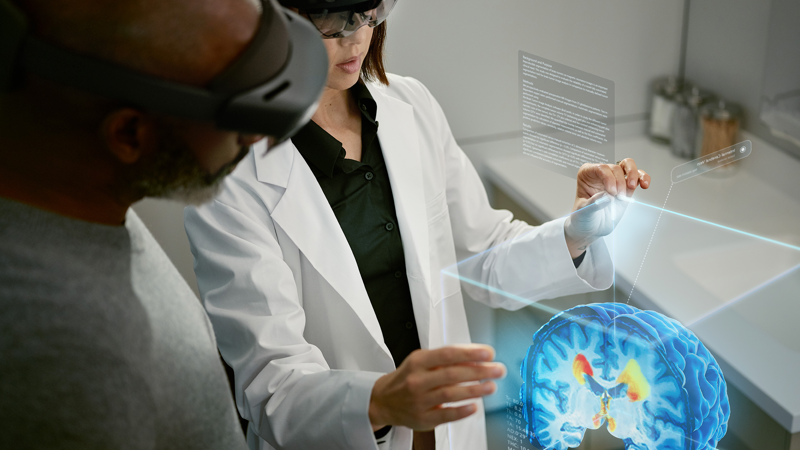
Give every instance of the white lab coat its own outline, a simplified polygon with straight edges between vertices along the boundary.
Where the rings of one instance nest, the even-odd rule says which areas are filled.
[[[307,163],[290,141],[264,155],[264,146],[257,146],[226,181],[222,195],[205,206],[186,209],[185,224],[192,248],[201,296],[213,324],[221,354],[234,371],[237,409],[250,423],[248,439],[251,449],[377,449],[366,410],[375,379],[395,368],[348,243],[329,204]],[[508,211],[492,210],[475,169],[455,141],[441,108],[425,87],[414,79],[390,75],[391,86],[368,85],[377,105],[378,134],[390,178],[405,255],[407,275],[422,349],[470,342],[459,280],[439,273],[461,260],[516,237],[514,246],[501,246],[477,257],[479,271],[472,279],[536,300],[609,287],[612,279],[611,261],[603,239],[593,245],[579,270],[575,269],[564,240],[562,218],[535,228],[513,219]],[[437,449],[486,450],[486,436],[482,407],[477,414],[458,422],[436,428]],[[396,426],[380,449],[410,450],[413,432]],[[525,304],[498,294],[480,296],[492,306],[517,309]]]

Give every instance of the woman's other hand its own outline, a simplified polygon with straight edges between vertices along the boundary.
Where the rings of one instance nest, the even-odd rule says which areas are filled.
[[[462,419],[476,412],[478,407],[473,403],[460,406],[447,406],[447,404],[486,396],[495,392],[497,386],[491,379],[502,378],[506,373],[505,365],[493,363],[494,351],[491,346],[476,344],[458,346],[450,346],[432,350],[417,350],[411,353],[396,370],[378,379],[373,387],[369,408],[369,416],[374,431],[389,425],[399,425],[420,431],[433,429],[437,425]]]

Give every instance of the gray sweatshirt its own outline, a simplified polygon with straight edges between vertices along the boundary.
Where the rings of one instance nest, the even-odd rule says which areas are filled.
[[[223,368],[218,356],[213,331],[201,304],[137,216],[130,210],[124,227],[105,226],[71,219],[0,198],[0,449],[247,449]]]

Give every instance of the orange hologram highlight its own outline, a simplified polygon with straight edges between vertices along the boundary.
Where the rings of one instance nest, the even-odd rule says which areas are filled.
[[[628,362],[625,368],[620,375],[617,380],[618,383],[624,383],[628,385],[627,394],[630,401],[634,402],[646,399],[650,393],[650,386],[641,371],[641,368],[635,360],[631,359]]]
[[[589,376],[593,376],[593,372],[592,368],[590,364],[587,360],[585,356],[579,353],[575,358],[573,362],[573,374],[580,384],[584,384],[585,382],[584,374],[588,374]]]

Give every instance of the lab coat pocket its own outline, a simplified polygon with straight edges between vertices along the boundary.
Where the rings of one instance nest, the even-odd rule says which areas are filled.
[[[442,191],[426,204],[426,209],[428,220],[431,280],[431,299],[433,308],[439,305],[442,299],[460,292],[460,283],[457,277],[456,256],[452,229],[446,195]]]

